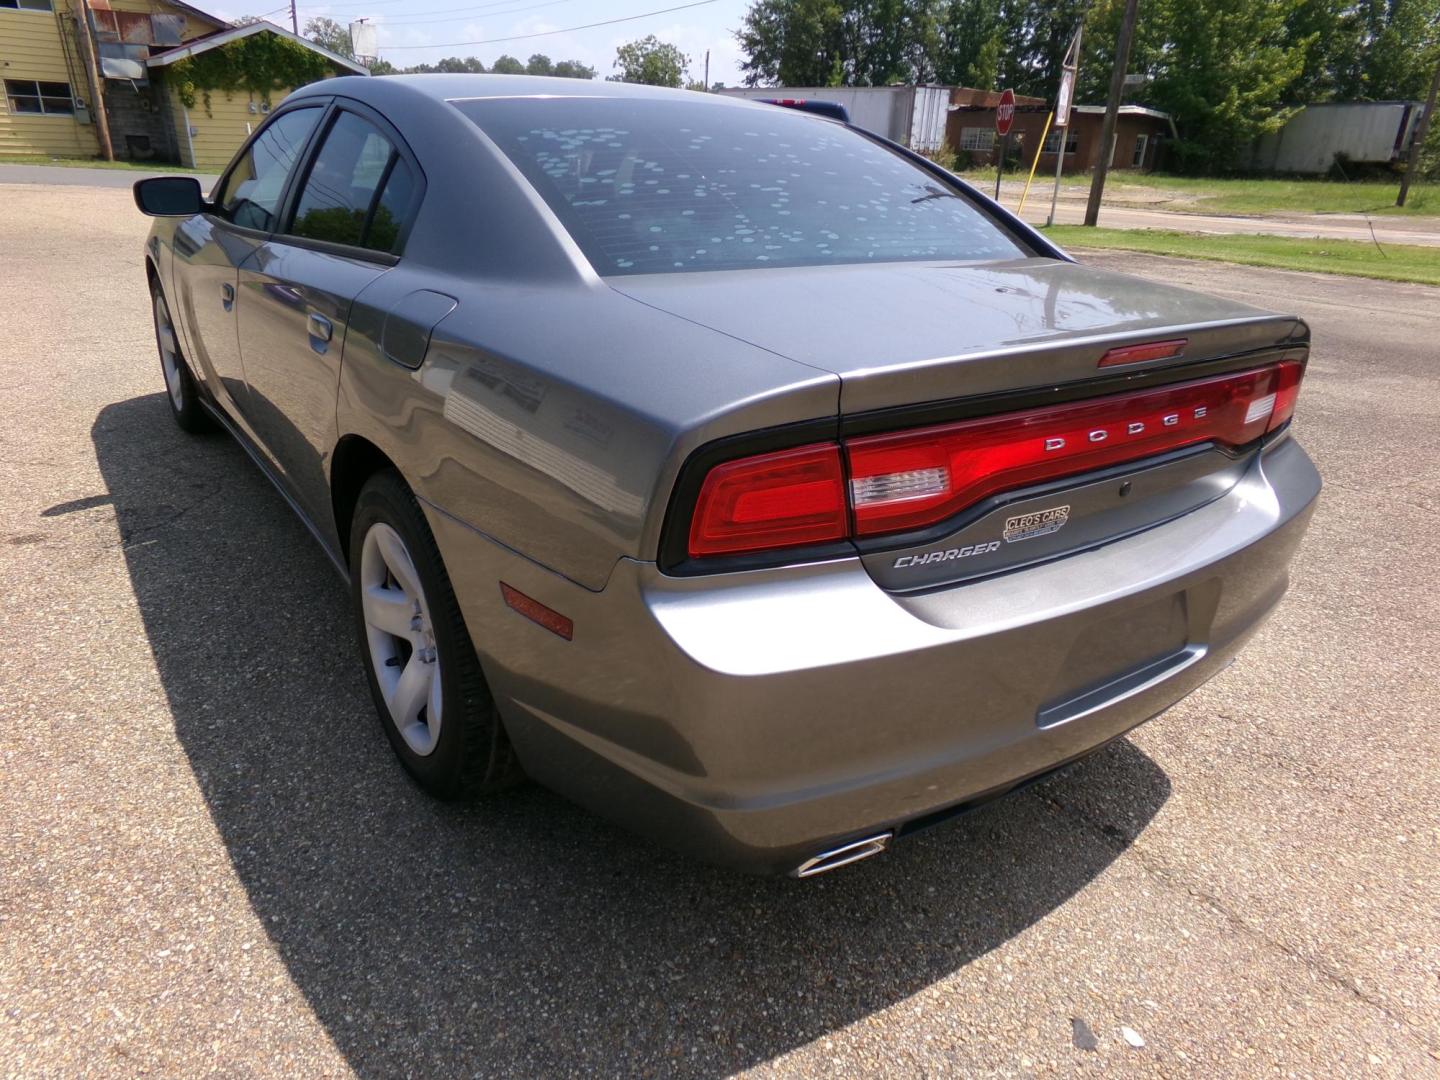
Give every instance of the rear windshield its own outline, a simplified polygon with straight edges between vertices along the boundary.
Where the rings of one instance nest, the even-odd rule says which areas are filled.
[[[491,137],[548,203],[599,273],[609,275],[898,261],[1011,259],[1029,254],[966,199],[906,159],[840,125],[777,107],[729,107],[713,101],[695,103],[597,98],[467,99],[452,103]]]

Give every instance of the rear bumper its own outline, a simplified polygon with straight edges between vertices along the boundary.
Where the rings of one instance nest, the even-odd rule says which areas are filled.
[[[1321,481],[1301,446],[1287,438],[1264,452],[1227,496],[1174,521],[1101,548],[1028,569],[923,595],[897,596],[878,588],[857,559],[704,578],[669,579],[651,564],[622,561],[601,593],[587,592],[504,550],[436,511],[430,516],[518,754],[531,776],[596,811],[705,859],[763,872],[789,872],[817,853],[1005,788],[1089,752],[1170,706],[1224,667],[1285,592],[1289,563],[1307,525]],[[502,607],[497,577],[573,618],[575,639],[568,643]]]

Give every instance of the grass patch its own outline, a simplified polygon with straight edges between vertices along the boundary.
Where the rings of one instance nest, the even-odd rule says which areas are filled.
[[[1249,235],[1208,235],[1180,232],[1053,226],[1044,233],[1065,247],[1131,250],[1155,254],[1311,272],[1357,276],[1440,286],[1440,247],[1383,244],[1383,253],[1369,242]]]
[[[1145,189],[1172,194],[1186,202],[1183,206],[1156,205],[1156,209],[1174,209],[1205,213],[1259,214],[1268,213],[1361,213],[1407,215],[1440,215],[1440,185],[1422,183],[1413,186],[1404,208],[1394,207],[1399,185],[1398,178],[1391,181],[1365,181],[1347,182],[1315,179],[1271,178],[1207,178],[1141,174],[1119,171],[1111,173],[1106,181],[1120,189]]]
[[[204,171],[166,163],[137,162],[117,160],[113,162],[97,159],[54,158],[43,155],[0,156],[0,164],[42,165],[72,168],[95,168],[151,173],[162,172],[169,173],[200,174]]]
[[[1321,179],[1259,177],[1253,178],[1190,177],[1116,170],[1107,175],[1105,204],[1177,212],[1254,215],[1277,214],[1343,213],[1409,216],[1440,216],[1440,184],[1422,181],[1411,188],[1405,208],[1394,207],[1400,180],[1346,182]],[[1062,180],[1062,198],[1084,198],[1089,192],[1090,174],[1067,174]],[[995,168],[991,166],[964,170],[960,175],[989,194],[994,192]],[[1053,171],[1038,170],[1030,197],[1040,196],[1048,202],[1053,176]],[[1004,173],[1005,182],[1025,182],[1029,167]]]

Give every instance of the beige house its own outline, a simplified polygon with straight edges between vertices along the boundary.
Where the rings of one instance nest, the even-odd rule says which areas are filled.
[[[268,101],[253,93],[212,93],[209,106],[186,107],[165,79],[166,69],[177,60],[226,45],[255,34],[272,34],[296,41],[325,58],[334,74],[368,74],[365,68],[268,22],[236,27],[178,0],[89,0],[90,36],[82,32],[87,8],[78,0],[0,0],[0,74],[5,88],[0,103],[0,158],[29,156],[88,158],[101,155],[94,117],[96,91],[91,81],[87,37],[97,42],[96,67],[116,158],[175,163],[210,171],[222,168],[257,124],[292,88],[273,90]]]

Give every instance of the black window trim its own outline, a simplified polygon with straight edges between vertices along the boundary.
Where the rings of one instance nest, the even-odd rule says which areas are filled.
[[[3,79],[3,87],[7,100],[18,98],[33,98],[40,106],[38,113],[11,108],[11,114],[26,117],[68,117],[74,120],[78,111],[73,85],[65,81],[7,77]],[[67,109],[52,111],[46,107],[45,101],[64,98],[69,106]],[[44,93],[41,89],[42,84],[52,86],[64,86],[67,91],[63,94]],[[11,89],[13,83],[16,87],[26,83],[34,89],[33,93],[23,93]],[[5,10],[33,10],[23,8],[15,9],[6,8]]]
[[[329,107],[304,153],[300,168],[295,170],[282,196],[278,218],[282,225],[271,234],[275,241],[300,248],[393,267],[401,260],[425,193],[426,185],[425,176],[413,152],[393,124],[373,108],[352,98],[336,96],[330,99]],[[368,209],[364,228],[368,230],[371,218],[398,159],[405,160],[415,179],[415,188],[404,210],[398,241],[400,254],[385,252],[336,242],[297,236],[290,232],[298,202],[325,138],[342,112],[348,112],[375,126],[392,145],[392,158],[387,164]]]
[[[275,230],[263,230],[237,224],[229,219],[223,212],[220,200],[233,173],[255,142],[281,117],[302,109],[319,108],[322,114],[296,157],[296,167],[292,169],[282,189],[277,211],[283,212],[288,191],[300,167],[304,165],[313,149],[316,134],[324,124],[327,111],[333,98],[325,96],[312,98],[308,97],[279,107],[248,137],[226,167],[211,190],[207,203],[206,216],[239,235],[258,238],[272,236]]]

